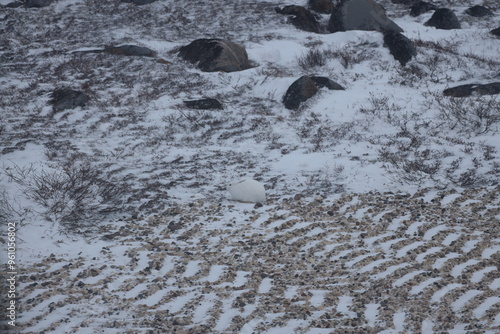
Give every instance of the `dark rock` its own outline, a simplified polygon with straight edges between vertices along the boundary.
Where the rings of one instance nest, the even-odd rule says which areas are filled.
[[[89,96],[84,93],[83,92],[65,88],[60,89],[53,90],[51,103],[53,104],[53,109],[55,112],[60,111],[67,109],[72,109],[78,107],[84,107],[89,100]]]
[[[181,47],[179,51],[179,56],[188,61],[197,65],[200,70],[207,72],[213,72],[218,71],[231,72],[244,70],[250,67],[247,53],[244,47],[228,41],[219,39],[198,39],[186,46]]]
[[[491,10],[483,6],[477,5],[472,7],[471,7],[466,10],[465,13],[471,16],[478,17],[493,16],[494,14]]]
[[[136,5],[143,5],[152,3],[158,0],[121,0],[121,2],[128,3],[132,3]]]
[[[411,60],[413,56],[417,54],[415,46],[412,41],[402,34],[391,31],[384,32],[384,44],[388,47],[390,52],[397,61],[399,61],[402,66],[405,66],[407,62]]]
[[[482,95],[493,95],[500,94],[500,82],[493,82],[495,83],[483,84],[470,84],[462,85],[446,89],[442,92],[445,96],[456,97],[466,97],[471,96],[475,94]]]
[[[108,53],[117,55],[136,56],[142,56],[151,57],[155,56],[155,52],[147,47],[143,47],[134,45],[121,45],[123,46],[112,47],[114,46],[108,47],[106,47],[104,51]]]
[[[222,105],[218,100],[210,98],[206,98],[206,99],[183,101],[186,107],[194,109],[205,110],[219,110],[224,109]]]
[[[493,95],[500,94],[500,82],[496,82],[492,83],[479,85],[478,86],[474,91],[481,95]]]
[[[458,97],[464,97],[471,96],[473,92],[473,88],[478,85],[474,84],[465,84],[467,85],[462,85],[450,88],[444,90],[443,93],[445,96]]]
[[[330,90],[345,90],[345,88],[344,87],[328,78],[324,77],[316,76],[312,76],[311,78],[319,88],[327,88]]]
[[[291,6],[286,6],[281,9],[279,7],[275,8],[275,11],[280,14],[289,15],[294,15],[291,19],[292,24],[297,28],[305,31],[319,33],[320,29],[319,23],[314,15],[308,10],[302,6],[290,5]]]
[[[489,32],[492,34],[500,37],[500,27],[495,29],[494,29]]]
[[[23,3],[18,1],[19,2],[13,2],[9,3],[6,5],[5,5],[1,7],[8,8],[17,8],[23,6]]]
[[[428,2],[423,1],[419,1],[419,2],[413,5],[410,10],[410,15],[414,17],[416,17],[422,14],[430,11],[435,10],[438,8],[437,6]]]
[[[331,14],[333,10],[334,6],[332,2],[332,0],[309,0],[308,3],[309,8],[319,13],[327,14]]]
[[[302,76],[294,82],[292,84],[288,89],[283,99],[283,103],[287,109],[295,110],[298,109],[301,103],[304,102],[315,95],[320,88],[325,87],[331,90],[345,90],[342,86],[327,78],[323,77],[316,77]]]
[[[315,82],[308,76],[302,76],[294,82],[292,84],[288,89],[283,99],[283,102],[286,108],[289,109],[294,110],[299,108],[300,104],[313,96],[318,92],[318,88]]]
[[[53,1],[54,0],[28,0],[26,1],[25,2],[25,6],[28,8],[37,8],[46,7],[50,5]]]
[[[438,8],[434,13],[430,19],[424,24],[427,26],[432,26],[438,29],[443,29],[447,30],[454,29],[460,29],[461,27],[460,23],[457,17],[453,11],[449,9],[445,8]]]
[[[330,32],[354,30],[382,31],[380,32],[391,30],[397,32],[403,32],[403,29],[387,17],[382,6],[372,0],[343,0],[333,10],[328,27]]]

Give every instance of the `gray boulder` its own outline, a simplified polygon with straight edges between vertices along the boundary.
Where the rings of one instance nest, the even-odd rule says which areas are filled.
[[[130,3],[132,3],[136,5],[143,5],[152,3],[158,0],[121,0],[121,2]]]
[[[414,4],[410,9],[410,15],[414,17],[416,17],[424,13],[428,12],[432,10],[436,10],[438,7],[435,5],[428,2],[420,1],[419,2]]]
[[[450,30],[453,29],[460,29],[461,27],[460,23],[457,17],[453,11],[447,8],[438,8],[434,13],[430,19],[424,24],[427,26],[432,26],[438,29]]]
[[[185,60],[197,65],[200,70],[207,72],[212,72],[219,71],[228,72],[241,71],[250,68],[247,52],[243,46],[225,40],[217,39],[199,39],[192,42],[188,45],[180,48],[178,55]]]
[[[472,7],[471,7],[466,10],[465,13],[471,16],[478,17],[493,16],[494,14],[491,10],[483,6],[477,5]]]
[[[384,31],[388,31],[403,32],[403,29],[387,17],[382,6],[372,0],[343,0],[335,7],[330,18],[329,25],[328,27],[330,32],[353,30]]]
[[[390,52],[397,61],[399,61],[402,66],[405,66],[407,62],[411,60],[413,56],[417,54],[415,46],[413,42],[405,36],[399,33],[392,31],[388,31],[384,33],[384,43],[388,48]]]
[[[333,10],[334,6],[332,0],[309,0],[308,3],[309,8],[319,13],[326,14],[331,14]]]
[[[120,46],[110,46],[105,48],[104,51],[108,53],[117,55],[136,56],[142,56],[151,57],[155,56],[155,52],[147,47],[143,47],[134,45],[124,45]]]
[[[466,97],[471,96],[476,94],[479,95],[493,95],[500,94],[500,82],[495,82],[487,84],[470,84],[462,85],[446,89],[442,92],[445,96],[456,97]]]
[[[500,27],[495,29],[494,29],[490,31],[490,33],[496,36],[499,36],[500,38]]]
[[[283,101],[286,109],[295,110],[299,108],[301,103],[304,102],[315,95],[319,89],[324,87],[333,90],[345,90],[342,86],[336,83],[328,78],[313,76],[315,77],[303,76],[291,84],[284,96]]]
[[[310,11],[305,8],[301,6],[293,5],[289,5],[291,6],[286,6],[281,9],[278,7],[274,10],[279,14],[289,15],[293,15],[291,19],[292,24],[298,29],[310,32],[319,33],[320,27],[318,22],[315,17]]]
[[[53,91],[51,103],[53,107],[54,112],[62,111],[68,109],[73,109],[77,107],[84,107],[89,100],[89,96],[83,92],[70,89],[66,88],[60,88]]]
[[[37,8],[46,7],[50,5],[53,1],[54,0],[28,0],[26,1],[25,2],[25,6],[28,8]]]
[[[219,110],[224,109],[222,105],[218,100],[210,98],[206,98],[206,99],[193,100],[183,101],[184,105],[189,108],[193,109],[202,110]]]

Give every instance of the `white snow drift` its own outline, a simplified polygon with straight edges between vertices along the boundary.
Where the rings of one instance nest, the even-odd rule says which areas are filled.
[[[227,188],[231,195],[234,200],[242,202],[253,202],[251,203],[264,202],[266,199],[265,189],[263,184],[255,180],[249,179],[237,181],[229,185]]]

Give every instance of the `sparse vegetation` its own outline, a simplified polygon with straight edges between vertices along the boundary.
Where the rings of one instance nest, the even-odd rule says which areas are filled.
[[[327,62],[327,58],[324,52],[317,49],[313,49],[311,50],[310,50],[305,54],[298,58],[297,62],[300,67],[305,71],[309,71],[316,68],[320,67],[325,66]]]
[[[10,180],[14,181],[22,187],[25,196],[39,205],[43,209],[41,213],[47,220],[59,223],[64,233],[81,233],[88,234],[95,230],[92,227],[96,219],[101,219],[103,214],[120,210],[123,204],[122,183],[107,176],[87,159],[76,156],[72,156],[63,164],[50,169],[37,170],[31,166],[22,167],[15,165],[13,167],[4,169],[4,173]]]

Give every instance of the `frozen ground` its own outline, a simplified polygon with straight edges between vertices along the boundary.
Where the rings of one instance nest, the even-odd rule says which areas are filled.
[[[463,10],[482,1],[442,2],[456,11],[464,29],[441,31],[423,25],[431,13],[413,19],[404,6],[381,0],[389,15],[417,45],[418,55],[403,68],[391,56],[378,32],[353,31],[333,34],[314,34],[297,30],[273,7],[291,4],[305,5],[306,1],[162,1],[139,7],[114,1],[58,1],[45,9],[0,9],[0,89],[1,215],[18,225],[20,327],[22,333],[170,332],[205,333],[240,332],[244,333],[405,332],[494,333],[500,327],[499,296],[499,141],[500,103],[497,96],[454,99],[442,96],[442,90],[455,85],[499,81],[500,42],[489,31],[500,26],[498,15],[482,19],[465,16]],[[176,57],[176,48],[202,37],[226,38],[245,46],[254,67],[246,71],[230,73],[205,73]],[[305,73],[327,76],[346,87],[345,91],[322,91],[294,112],[284,108],[280,100],[291,83]],[[232,180],[244,177],[254,178],[265,184],[269,200],[261,207],[231,202],[225,189]],[[54,113],[49,103],[51,91],[61,86],[85,91],[92,98],[86,107]],[[157,52],[156,59],[73,52],[122,44],[147,46]],[[218,98],[225,110],[201,112],[187,109],[181,101],[205,97]],[[318,50],[327,58],[322,66],[298,66],[309,50]],[[72,179],[87,193],[67,186]],[[499,3],[484,1],[499,14]]]

